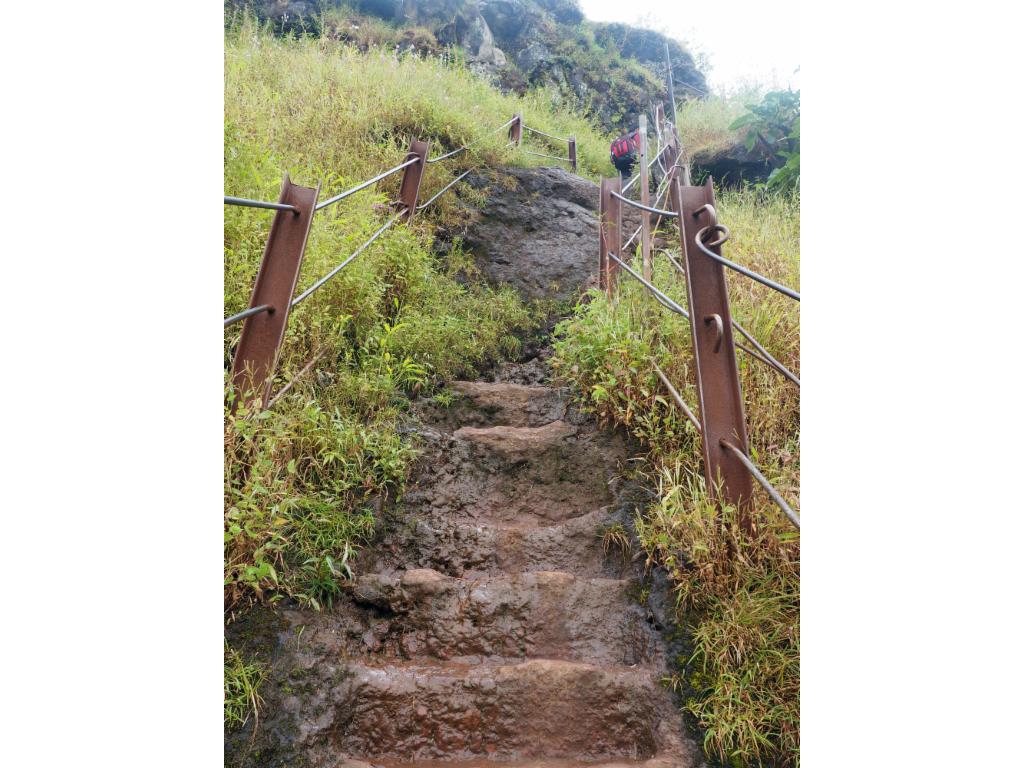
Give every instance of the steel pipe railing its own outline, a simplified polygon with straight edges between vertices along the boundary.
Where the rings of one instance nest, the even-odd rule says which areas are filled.
[[[676,404],[683,412],[695,428],[699,435],[703,433],[699,422],[696,416],[683,400],[678,392],[656,362],[652,360],[652,364],[657,375],[669,392]]]
[[[465,172],[451,181],[446,185],[426,202],[416,207],[418,212],[426,208],[452,187],[475,170],[477,170],[474,168]]]
[[[406,159],[403,163],[355,186],[348,190],[321,202],[316,205],[315,211],[319,211],[366,188],[379,181],[409,166],[419,162],[420,158],[417,156]]]
[[[259,306],[250,308],[224,319],[224,328],[228,327],[249,317],[254,316],[263,312],[273,312],[274,308],[269,305],[261,305]]]
[[[337,274],[398,220],[405,212],[404,207],[381,227],[366,241],[361,245],[347,258],[330,272],[311,286],[299,296],[292,301],[291,307],[294,308],[325,284]]]
[[[799,293],[787,287],[712,252],[702,240],[705,233],[713,229],[721,231],[724,235],[713,244],[719,245],[727,241],[730,236],[729,229],[720,223],[700,229],[695,236],[695,242],[699,249],[707,256],[720,264],[734,270],[795,300],[800,301]]]
[[[550,155],[539,153],[524,149],[522,153],[540,157],[545,158],[557,160],[565,162],[570,162],[570,158]]]
[[[797,515],[776,490],[752,462],[747,455],[734,445],[723,438],[718,443],[724,448],[730,451],[747,469],[751,474],[767,492],[771,498],[783,511],[796,528],[800,530],[800,520]]]
[[[299,211],[296,207],[288,204],[260,201],[236,197],[224,196],[224,204],[236,206],[266,209],[291,211],[297,215]]]
[[[566,137],[561,137],[550,134],[531,127],[524,123],[523,126],[524,129],[531,132],[535,134],[541,135],[554,140],[564,142],[568,142],[570,138]]]
[[[675,212],[644,205],[643,204],[632,200],[616,192],[612,191],[610,194],[621,201],[635,208],[666,217],[675,217],[678,215]]]
[[[659,302],[672,311],[688,319],[690,316],[688,312],[677,303],[639,275],[617,256],[609,251],[608,256],[612,258],[632,276],[645,286]]]
[[[457,155],[478,143],[488,136],[504,129],[511,125],[517,119],[513,117],[504,124],[490,131],[484,136],[477,139],[445,154],[434,158],[430,158],[426,160],[427,164],[435,163]]]

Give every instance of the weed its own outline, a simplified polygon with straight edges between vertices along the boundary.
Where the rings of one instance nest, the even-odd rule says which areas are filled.
[[[231,648],[225,639],[224,644],[224,719],[226,728],[237,728],[245,725],[252,714],[258,721],[259,710],[263,702],[259,689],[266,677],[266,671],[261,665],[254,663],[246,664],[238,652]]]
[[[632,547],[629,535],[621,522],[615,522],[602,527],[600,534],[603,551],[608,557],[614,552],[625,562],[630,561],[632,554]]]
[[[706,753],[733,766],[793,766],[799,763],[799,538],[776,507],[758,490],[751,514],[756,526],[753,536],[741,535],[735,508],[719,508],[705,489],[699,435],[665,396],[650,361],[656,361],[689,404],[698,404],[688,321],[657,306],[640,285],[623,274],[613,302],[596,290],[557,329],[553,366],[557,379],[573,389],[582,406],[605,422],[623,425],[649,448],[644,474],[657,480],[657,499],[638,514],[633,525],[648,564],[664,567],[672,582],[680,619],[691,627],[692,656],[682,661],[670,682],[690,694],[686,706],[704,728]],[[727,256],[790,285],[799,285],[799,197],[795,194],[771,195],[749,189],[718,193],[719,218],[733,230]],[[741,353],[738,358],[751,451],[762,470],[788,500],[799,498],[799,391],[771,370]],[[799,371],[799,310],[794,303],[737,275],[727,274],[732,313],[784,366]],[[663,257],[655,260],[654,283],[677,302],[686,303],[685,279]]]

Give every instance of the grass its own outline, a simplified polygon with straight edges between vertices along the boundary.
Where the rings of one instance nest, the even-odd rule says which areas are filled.
[[[736,119],[747,112],[746,105],[760,102],[764,91],[763,87],[753,85],[727,95],[710,95],[701,99],[689,99],[679,104],[678,115],[680,136],[683,146],[691,157],[695,154],[713,154],[734,144],[744,135],[742,131],[730,130],[729,125]]]
[[[237,728],[245,725],[251,715],[258,719],[259,710],[263,702],[258,690],[266,675],[266,671],[261,665],[253,663],[245,663],[240,654],[229,646],[226,640],[224,646],[224,719],[226,728]]]
[[[658,486],[658,499],[638,515],[634,526],[649,563],[665,567],[673,583],[680,620],[689,627],[694,651],[679,667],[672,682],[686,695],[686,709],[701,723],[707,755],[733,766],[795,766],[799,764],[799,537],[782,514],[759,488],[751,513],[756,525],[754,537],[740,535],[734,508],[717,509],[704,484],[699,435],[665,394],[650,362],[655,360],[693,409],[699,402],[692,367],[692,353],[688,321],[659,307],[638,283],[623,272],[616,300],[610,302],[598,290],[558,327],[554,365],[557,376],[574,388],[577,397],[604,422],[626,426],[649,450],[644,470]],[[794,508],[799,500],[799,390],[772,370],[741,353],[738,358],[752,458]],[[799,197],[769,196],[750,190],[718,192],[719,219],[733,231],[724,255],[795,288],[799,288]],[[778,360],[799,375],[799,304],[739,275],[727,273],[732,313]],[[655,262],[654,284],[685,306],[685,281],[663,256]]]

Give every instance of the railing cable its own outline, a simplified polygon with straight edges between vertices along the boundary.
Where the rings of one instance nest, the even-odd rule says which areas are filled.
[[[291,307],[294,308],[336,275],[355,258],[361,253],[400,218],[406,212],[404,207],[398,212],[387,222],[375,232],[347,258],[330,272],[311,286],[299,296],[292,301]]]
[[[522,150],[524,154],[532,155],[544,158],[552,159],[565,162],[569,162],[571,158],[550,155],[539,153],[524,149]]]
[[[462,152],[470,148],[481,141],[488,136],[510,126],[517,119],[514,117],[505,123],[490,131],[483,136],[469,143],[455,149],[444,155],[427,159],[428,164],[435,163],[457,155]]]
[[[702,434],[702,430],[698,420],[692,411],[681,398],[681,396],[664,373],[653,359],[652,364],[656,373],[669,392],[676,404],[683,412],[695,428],[699,434]]]
[[[732,324],[764,357],[764,361],[796,385],[800,387],[800,379],[773,356],[736,320],[732,318]],[[669,260],[677,271],[685,278],[686,274],[685,268],[675,259],[669,251],[663,249],[659,249]],[[752,350],[747,349],[741,345],[736,346],[752,355]]]
[[[420,161],[420,156],[414,156],[406,159],[403,163],[359,184],[352,188],[326,200],[322,201],[316,205],[315,211],[319,211],[355,193],[360,191],[385,178],[403,169]]]
[[[281,203],[268,202],[228,196],[224,196],[224,204],[245,207],[291,211],[297,215],[299,212],[295,206]]]
[[[632,200],[614,191],[611,191],[611,196],[635,208],[647,211],[651,213],[665,217],[678,217],[674,211],[666,210],[644,205],[643,204]]]
[[[617,256],[609,251],[607,255],[613,259],[631,275],[648,289],[655,297],[661,303],[668,309],[689,319],[689,313],[674,301],[638,274]]]
[[[250,308],[224,319],[224,326],[225,328],[249,317],[254,316],[263,312],[273,312],[274,308],[269,305],[261,305],[259,306]]]
[[[785,295],[795,300],[800,301],[799,293],[787,287],[712,252],[702,240],[705,233],[711,230],[721,231],[722,237],[709,245],[714,246],[721,245],[729,239],[730,235],[729,229],[720,223],[700,229],[695,236],[695,243],[704,254],[713,260]]]
[[[570,138],[566,137],[561,137],[550,134],[531,127],[524,123],[523,126],[524,129],[531,132],[535,134],[541,135],[554,140],[562,142],[568,142]]]
[[[800,520],[798,516],[747,456],[738,448],[723,438],[719,442],[722,447],[733,453],[767,492],[771,498],[783,511],[796,528],[800,530]]]
[[[478,169],[475,168],[471,168],[451,181],[446,185],[426,202],[416,207],[418,212],[426,208],[457,183],[474,171]]]

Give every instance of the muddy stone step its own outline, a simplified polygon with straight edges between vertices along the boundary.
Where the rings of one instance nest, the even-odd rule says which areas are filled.
[[[425,404],[422,410],[426,418],[433,424],[446,425],[454,429],[460,426],[540,426],[562,419],[566,415],[567,404],[559,390],[548,387],[501,382],[457,381],[449,385],[457,398],[446,408],[432,402]]]
[[[391,627],[399,651],[405,658],[428,656],[443,659],[515,659],[527,657],[574,660],[613,665],[650,664],[656,657],[657,642],[641,608],[633,598],[634,582],[624,580],[579,578],[564,572],[541,572],[467,580],[449,577],[430,569],[417,569],[395,574],[370,574],[360,577],[352,596],[360,603],[372,605],[398,615]]]
[[[333,747],[340,753],[363,759],[390,758],[408,761],[484,758],[502,761],[538,759],[603,760],[607,762],[623,758],[646,759],[657,755],[672,738],[671,720],[675,717],[667,692],[658,686],[650,669],[599,666],[559,660],[532,660],[512,665],[475,665],[406,663],[377,666],[350,664],[348,676],[333,689],[334,717],[331,726]]]
[[[369,762],[351,759],[343,761],[334,768],[686,768],[694,763],[686,758],[682,763],[679,757],[656,757],[646,760],[632,760],[596,763],[591,761],[582,762],[574,760],[534,760],[507,762],[486,760],[454,761],[439,761],[433,760],[410,762],[404,761],[398,762],[389,760]]]
[[[531,522],[538,524],[550,524],[586,513],[612,501],[609,485],[627,456],[621,436],[586,429],[558,420],[539,427],[463,427],[433,448],[437,453],[422,460],[414,482],[402,503],[413,512],[494,523]]]
[[[601,538],[612,517],[609,507],[601,507],[590,512],[553,525],[537,525],[533,518],[520,524],[483,524],[454,520],[445,516],[419,520],[392,533],[382,546],[381,563],[394,569],[431,568],[453,576],[539,571],[564,571],[578,575],[617,576],[623,571],[624,560],[615,554],[606,558]]]

